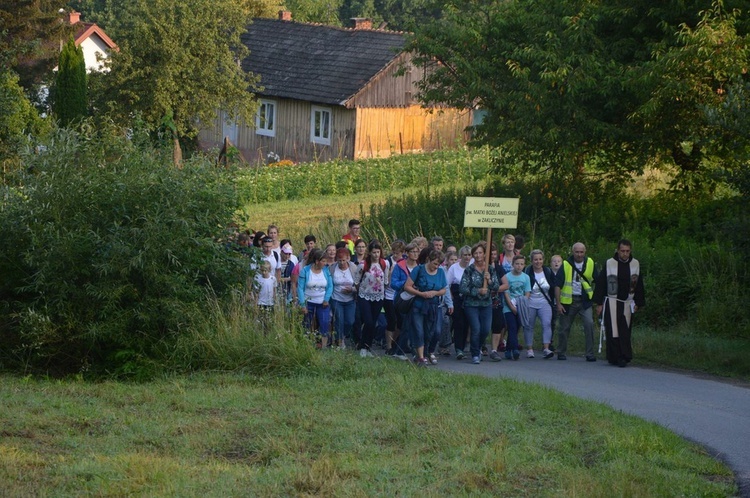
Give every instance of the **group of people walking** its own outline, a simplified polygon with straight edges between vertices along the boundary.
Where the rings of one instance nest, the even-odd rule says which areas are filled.
[[[552,256],[548,267],[542,250],[533,249],[527,259],[521,252],[523,242],[508,234],[503,236],[498,247],[481,242],[458,249],[453,246],[444,247],[443,239],[418,237],[408,243],[396,239],[389,247],[389,255],[378,240],[365,241],[360,238],[361,223],[350,219],[349,230],[340,241],[320,249],[313,234],[305,238],[305,250],[297,257],[293,257],[290,240],[278,240],[278,227],[270,226],[268,235],[261,232],[259,246],[264,254],[255,288],[266,290],[275,283],[286,305],[302,309],[305,329],[319,334],[321,348],[356,346],[362,358],[373,356],[373,345],[384,316],[385,328],[382,339],[387,355],[406,360],[410,357],[420,366],[436,364],[439,356],[455,354],[457,361],[469,356],[472,363],[479,364],[487,355],[491,361],[518,360],[524,350],[526,358],[567,359],[568,340],[575,318],[580,315],[584,332],[586,361],[596,362],[594,319],[601,317],[601,335],[606,336],[606,358],[610,363],[624,368],[632,359],[631,331],[632,315],[646,302],[639,262],[632,257],[630,240],[620,240],[616,251],[599,272],[582,242],[574,243],[570,257]],[[274,304],[259,292],[257,306],[265,308]],[[542,341],[535,344],[535,328],[539,321]]]

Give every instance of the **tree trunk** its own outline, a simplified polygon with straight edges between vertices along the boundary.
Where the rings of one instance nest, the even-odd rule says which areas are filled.
[[[182,161],[183,157],[181,148],[177,134],[173,132],[173,145],[174,143],[173,152],[173,160],[174,166],[181,169],[182,167]]]

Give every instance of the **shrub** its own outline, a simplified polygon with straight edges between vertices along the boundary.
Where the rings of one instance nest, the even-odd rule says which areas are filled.
[[[25,172],[4,186],[0,207],[0,243],[2,247],[0,294],[2,298],[0,340],[4,345],[1,361],[12,367],[55,374],[87,370],[128,374],[159,361],[160,352],[201,318],[208,288],[222,297],[243,286],[249,273],[247,260],[221,243],[222,230],[239,209],[232,171],[217,169],[198,157],[187,161],[181,171],[172,167],[168,155],[129,139],[115,130],[94,130],[84,125],[82,133],[63,129],[53,136],[44,153],[24,157]]]

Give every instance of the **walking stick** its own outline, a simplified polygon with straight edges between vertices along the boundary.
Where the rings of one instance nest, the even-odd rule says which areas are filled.
[[[606,296],[602,307],[602,312],[599,318],[600,324],[600,338],[599,342],[598,353],[602,353],[602,346],[603,338],[605,333],[604,316],[606,310],[605,308],[608,303],[608,296]]]

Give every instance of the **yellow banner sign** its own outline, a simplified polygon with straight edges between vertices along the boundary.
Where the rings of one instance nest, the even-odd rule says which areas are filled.
[[[465,209],[464,227],[485,228],[517,228],[519,198],[514,198],[466,197]]]

